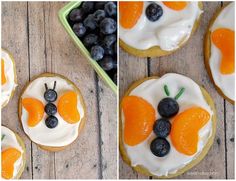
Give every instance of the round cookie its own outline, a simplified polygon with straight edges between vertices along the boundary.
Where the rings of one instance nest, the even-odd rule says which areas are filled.
[[[5,126],[3,127],[5,127],[14,133],[17,140],[17,141],[22,149],[23,150],[22,157],[22,161],[23,161],[22,165],[14,179],[20,179],[21,176],[24,170],[26,162],[26,150],[25,145],[23,141],[20,136],[16,133],[14,132],[10,129]]]
[[[205,157],[213,143],[216,131],[216,112],[214,103],[212,99],[205,89],[201,87],[200,88],[205,99],[208,104],[212,110],[213,111],[212,120],[212,133],[206,144],[200,154],[193,160],[175,173],[173,174],[169,174],[166,176],[157,176],[152,174],[148,169],[141,165],[138,165],[134,167],[131,166],[131,162],[129,156],[128,156],[124,146],[123,137],[123,132],[121,116],[121,112],[122,108],[120,103],[119,116],[119,147],[121,155],[124,161],[125,162],[136,171],[144,175],[151,176],[158,179],[164,179],[176,177],[182,174],[190,169],[196,165]],[[125,93],[123,97],[130,95],[131,91],[144,82],[148,80],[155,79],[159,79],[159,77],[157,76],[154,76],[150,77],[144,78],[133,83],[128,89]]]
[[[22,96],[30,84],[35,80],[39,78],[48,77],[57,77],[61,78],[67,82],[68,84],[72,85],[74,90],[76,91],[77,95],[79,95],[79,100],[81,104],[83,109],[84,115],[80,121],[80,123],[78,129],[78,135],[76,139],[70,143],[66,145],[62,146],[48,146],[41,144],[34,142],[36,141],[31,140],[30,136],[26,134],[30,140],[36,144],[41,148],[45,150],[54,152],[56,151],[60,151],[64,149],[68,146],[72,144],[72,143],[76,141],[79,136],[80,133],[85,125],[86,119],[86,108],[84,100],[80,91],[78,87],[71,81],[65,77],[59,74],[51,73],[43,73],[38,76],[34,77],[24,88],[19,99],[19,107],[18,111],[19,119],[21,123],[23,130],[24,130],[23,124],[22,121]]]
[[[7,54],[12,62],[13,66],[13,72],[14,80],[14,84],[15,84],[12,90],[11,89],[11,93],[8,99],[3,102],[1,100],[1,108],[5,107],[13,96],[15,91],[16,85],[17,87],[17,82],[16,69],[15,62],[13,56],[6,50],[2,48],[2,50],[1,48],[2,52]],[[2,88],[3,90],[3,86],[2,84]]]
[[[186,38],[181,41],[180,42],[177,49],[176,49],[169,51],[163,50],[159,47],[161,46],[154,46],[145,50],[137,49],[131,46],[130,46],[123,41],[120,37],[119,39],[119,43],[121,48],[125,50],[127,52],[135,56],[140,57],[158,57],[165,56],[169,55],[173,53],[179,49],[184,46],[194,33],[198,27],[200,22],[201,16],[201,14],[199,17],[195,22],[192,29],[190,36],[186,39]],[[201,2],[199,2],[198,5],[201,10],[203,10],[203,3]]]
[[[206,69],[210,78],[219,94],[224,98],[230,102],[232,104],[236,103],[235,102],[235,101],[226,96],[221,89],[221,88],[218,87],[215,82],[211,71],[210,65],[211,49],[211,32],[210,30],[214,23],[217,18],[220,14],[229,4],[227,5],[222,7],[218,9],[210,21],[208,29],[205,35],[204,44],[204,61]]]

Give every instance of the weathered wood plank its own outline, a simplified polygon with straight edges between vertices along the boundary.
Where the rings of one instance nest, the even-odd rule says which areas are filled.
[[[119,53],[120,58],[119,59],[119,91],[120,101],[125,92],[131,84],[135,81],[145,77],[148,75],[147,62],[146,58],[139,58],[132,56],[125,52],[120,48]],[[127,164],[123,162],[122,158],[120,158],[119,161],[119,178],[122,179],[139,179],[137,178],[144,179],[148,179],[148,177],[142,175],[132,170]]]
[[[3,2],[1,11],[2,15],[2,35],[1,33],[2,41],[1,39],[2,47],[11,52],[15,60],[16,66],[16,70],[18,83],[18,87],[16,89],[14,96],[10,101],[6,107],[2,109],[2,124],[17,132],[22,138],[25,143],[26,147],[27,160],[26,161],[26,168],[21,178],[24,179],[32,179],[31,150],[31,143],[24,133],[20,124],[18,116],[18,99],[23,87],[29,80],[29,70],[28,66],[29,62],[28,55],[28,44],[27,21],[27,2]]]
[[[225,149],[224,145],[225,141],[224,136],[224,101],[221,96],[217,93],[205,69],[203,55],[203,42],[205,33],[208,27],[209,21],[217,8],[221,6],[220,2],[204,2],[204,12],[198,29],[185,46],[173,54],[169,56],[160,58],[156,58],[155,61],[151,60],[151,74],[155,74],[162,75],[169,72],[174,72],[182,74],[188,76],[201,85],[207,90],[214,99],[217,111],[218,120],[217,125],[216,138],[212,147],[207,155],[200,164],[190,170],[177,178],[193,178],[197,179],[204,178],[206,179],[211,178],[226,178],[225,167]],[[158,67],[157,65],[157,61],[160,61]]]
[[[47,68],[46,66],[45,51],[45,36],[44,13],[44,8],[43,3],[39,2],[36,2],[32,3],[28,3],[28,13],[29,45],[29,50],[30,62],[29,66],[30,70],[30,78],[32,78],[42,73],[46,72]],[[55,178],[54,157],[55,156],[53,152],[51,152],[45,151],[41,149],[35,144],[33,144],[32,150],[33,173],[33,177],[34,179]]]
[[[226,147],[227,171],[227,178],[230,179],[234,179],[235,177],[235,140],[234,142],[235,136],[235,106],[231,104],[225,100],[225,115],[226,133],[225,132],[226,140]],[[230,3],[231,2],[222,2],[222,5],[226,5]]]
[[[99,77],[98,82],[98,95],[99,111],[100,133],[101,138],[100,142],[101,150],[101,164],[102,178],[105,179],[117,179],[117,157],[118,153],[117,146],[117,96]]]
[[[45,11],[46,53],[47,67],[53,72],[62,74],[72,80],[80,89],[84,97],[87,108],[87,121],[84,129],[79,136],[78,140],[67,148],[66,150],[55,153],[55,175],[57,179],[68,179],[99,178],[101,174],[100,173],[99,150],[98,146],[99,144],[99,131],[97,110],[98,110],[96,98],[97,97],[95,83],[95,74],[88,62],[73,43],[58,20],[57,14],[59,9],[63,7],[66,3],[59,3],[51,2],[45,3],[44,7]]]

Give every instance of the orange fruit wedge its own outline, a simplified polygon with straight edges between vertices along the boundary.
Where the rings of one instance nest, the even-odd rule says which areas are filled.
[[[1,59],[1,85],[4,85],[6,82],[5,70],[4,65],[4,61],[5,60]]]
[[[212,40],[212,41],[216,47],[220,49],[222,56],[220,68],[220,72],[223,74],[230,74],[234,73],[235,69],[235,51],[234,53],[235,47],[235,36],[234,31],[231,30],[226,28],[220,28],[213,31],[211,36]]]
[[[2,150],[1,156],[2,160],[1,164],[2,168],[2,177],[5,179],[9,179],[13,178],[14,168],[14,163],[20,158],[21,154],[22,153],[18,150],[14,148],[9,148],[7,149],[3,151]]]
[[[197,152],[198,140],[199,139],[198,132],[209,120],[210,118],[210,114],[204,109],[200,107],[192,107],[179,114],[173,119],[170,136],[172,143],[178,152],[182,153],[189,156],[193,155]]]
[[[24,98],[22,101],[22,103],[23,107],[27,110],[28,114],[28,118],[27,123],[29,127],[33,127],[37,125],[42,119],[44,114],[44,106],[42,102],[37,99],[33,98]]]
[[[173,10],[178,11],[182,10],[187,6],[187,2],[185,1],[164,1],[163,4],[169,8]]]
[[[127,145],[132,146],[134,146],[140,143],[146,139],[151,133],[153,129],[153,125],[155,121],[155,111],[152,105],[145,100],[140,97],[134,96],[127,96],[125,97],[124,97],[121,104],[124,115],[124,141]]]
[[[77,108],[77,96],[76,92],[72,91],[67,91],[69,92],[64,93],[60,98],[58,102],[58,111],[61,117],[67,122],[71,124],[77,123],[80,119],[80,114]]]
[[[136,24],[140,17],[142,13],[143,9],[143,7],[144,3],[140,1],[137,2],[133,1],[131,2],[119,2],[119,9],[120,23],[123,28],[130,29]]]

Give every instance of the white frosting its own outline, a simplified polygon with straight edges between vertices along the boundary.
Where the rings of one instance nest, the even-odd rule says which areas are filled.
[[[159,46],[163,50],[170,51],[179,48],[179,44],[183,41],[187,40],[190,36],[194,23],[199,17],[202,12],[198,6],[198,2],[188,2],[187,7],[182,10],[178,11],[173,10],[164,5],[162,2],[154,2],[161,6],[163,10],[163,14],[157,22],[152,22],[147,19],[145,11],[147,6],[152,2],[144,1],[144,6],[142,14],[137,23],[132,29],[125,29],[120,24],[119,29],[120,38],[128,45],[137,49],[144,50],[150,48],[154,46]]]
[[[28,117],[28,113],[22,105],[22,114],[21,119],[24,131],[30,138],[34,142],[41,145],[48,146],[53,146],[58,147],[65,146],[73,142],[77,138],[78,134],[78,129],[80,125],[81,120],[84,116],[84,110],[81,101],[80,95],[78,95],[77,108],[80,114],[80,121],[74,124],[69,124],[62,118],[58,112],[54,115],[58,118],[58,125],[52,129],[48,128],[45,124],[45,119],[47,118],[47,114],[45,112],[42,120],[34,127],[29,127],[27,123]],[[43,83],[47,83],[48,88],[53,88],[54,81],[56,81],[56,89],[58,97],[54,103],[56,106],[61,95],[67,91],[71,90],[75,90],[72,84],[70,84],[65,80],[57,76],[53,77],[41,77],[36,79],[32,82],[30,84],[25,91],[22,96],[22,98],[35,98],[41,101],[45,106],[47,103],[44,98],[45,87]]]
[[[211,109],[205,100],[199,87],[193,80],[182,75],[171,73],[165,75],[159,79],[154,79],[148,80],[144,82],[131,91],[130,95],[133,95],[141,97],[147,101],[152,105],[155,110],[156,114],[156,119],[161,117],[156,109],[160,100],[166,97],[165,93],[163,89],[164,85],[168,85],[168,88],[170,92],[170,96],[173,97],[177,94],[180,88],[184,87],[186,89],[182,95],[178,100],[180,106],[179,113],[188,108],[195,106],[199,106],[205,109],[210,113],[211,117],[210,121],[199,131],[199,139],[197,153],[191,156],[184,155],[176,150],[171,141],[169,135],[167,138],[171,146],[170,152],[164,157],[157,157],[153,155],[150,149],[150,144],[154,138],[156,138],[155,134],[152,132],[146,140],[139,144],[134,146],[130,146],[124,143],[125,150],[131,161],[131,165],[134,166],[140,165],[146,168],[154,175],[160,176],[164,176],[175,173],[180,169],[193,160],[200,154],[203,148],[207,142],[212,133],[212,117],[213,113]],[[124,127],[124,115],[122,115],[122,122]],[[169,120],[172,122],[172,119]]]
[[[23,149],[20,144],[19,144],[15,135],[11,130],[4,126],[1,126],[1,135],[5,135],[3,140],[1,142],[1,150],[3,151],[9,148],[16,148],[18,150],[22,153],[23,153]],[[23,164],[23,158],[21,154],[21,157],[14,163],[14,167],[13,178],[15,178],[20,170]],[[4,179],[3,177],[2,179]]]
[[[222,57],[221,52],[211,41],[211,56],[209,62],[210,67],[212,75],[213,78],[215,83],[222,91],[226,96],[232,100],[235,100],[235,73],[230,74],[226,75],[221,74],[220,69],[221,59]],[[210,30],[212,32],[217,29],[220,28],[226,28],[230,29],[234,31],[235,29],[235,21],[234,17],[235,17],[234,13],[235,9],[235,3],[230,3],[228,6],[223,9],[214,22]]]
[[[8,102],[11,96],[12,91],[14,90],[17,85],[15,82],[14,64],[13,63],[10,56],[9,55],[6,51],[2,50],[1,53],[1,57],[4,61],[4,68],[6,79],[6,83],[1,86],[1,105],[2,107],[3,103]]]

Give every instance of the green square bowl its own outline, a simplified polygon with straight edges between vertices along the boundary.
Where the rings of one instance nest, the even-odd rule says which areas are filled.
[[[109,76],[100,66],[96,61],[92,59],[89,52],[78,37],[75,34],[69,24],[67,20],[67,17],[71,10],[80,6],[82,2],[74,1],[73,1],[64,6],[58,13],[59,18],[62,24],[70,36],[73,40],[75,44],[79,47],[80,50],[87,59],[97,73],[106,83],[116,94],[118,93],[117,86],[112,80]]]

